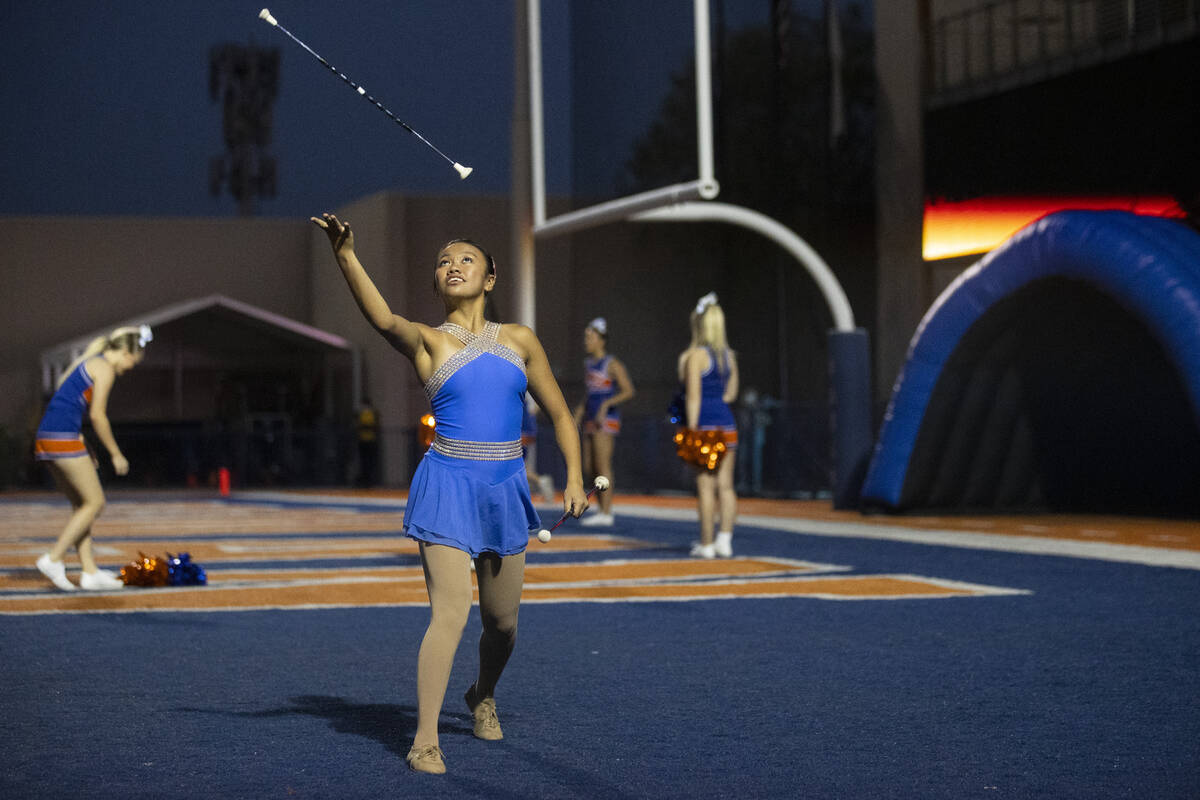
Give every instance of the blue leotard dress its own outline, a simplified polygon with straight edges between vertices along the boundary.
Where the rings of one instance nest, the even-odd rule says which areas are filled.
[[[505,556],[525,551],[530,532],[542,526],[530,496],[520,440],[522,411],[527,381],[524,362],[516,353],[496,340],[501,325],[489,321],[478,335],[450,322],[437,328],[455,336],[466,345],[440,366],[424,387],[437,423],[434,441],[418,465],[410,489],[404,520],[404,532],[413,539],[458,548],[475,557],[487,551]]]
[[[721,365],[722,369],[718,369],[718,358],[712,347],[706,347],[710,358],[710,367],[701,377],[701,399],[698,423],[698,430],[722,430],[724,443],[730,448],[737,446],[736,419],[730,407],[723,399],[729,372],[728,353],[724,353]]]
[[[38,428],[35,438],[35,457],[39,460],[54,460],[88,455],[81,434],[84,413],[90,405],[93,392],[93,381],[85,367],[86,361],[80,363],[63,381],[50,400]]]
[[[596,423],[595,418],[601,404],[616,395],[617,389],[615,382],[608,376],[608,368],[612,355],[606,355],[598,359],[585,359],[585,383],[587,391],[583,419],[585,433],[601,432],[615,435],[620,432],[621,422],[619,409],[615,406],[609,406],[602,427]]]

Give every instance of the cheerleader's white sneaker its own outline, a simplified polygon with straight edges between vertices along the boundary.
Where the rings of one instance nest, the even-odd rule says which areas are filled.
[[[597,512],[584,518],[580,523],[581,526],[588,527],[612,527],[615,522],[615,516],[612,514],[606,514],[601,512]]]
[[[92,591],[106,591],[124,589],[124,584],[112,571],[98,570],[92,573],[82,572],[80,578],[80,587],[85,590]]]
[[[74,591],[78,588],[67,579],[64,562],[60,561],[56,562],[51,560],[48,553],[40,556],[36,563],[37,569],[57,587],[64,591]]]
[[[539,476],[538,481],[538,485],[542,498],[545,503],[553,503],[555,498],[554,488],[552,478],[549,474]]]

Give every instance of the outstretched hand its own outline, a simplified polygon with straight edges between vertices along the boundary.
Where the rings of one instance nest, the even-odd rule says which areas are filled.
[[[348,253],[353,251],[354,247],[353,233],[349,222],[342,222],[333,214],[327,212],[322,214],[320,218],[311,216],[310,220],[324,231],[327,235],[335,255],[345,252]]]

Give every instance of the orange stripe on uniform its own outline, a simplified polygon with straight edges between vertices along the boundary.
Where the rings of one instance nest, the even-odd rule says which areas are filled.
[[[621,429],[621,421],[610,417],[606,417],[602,426],[598,425],[594,419],[586,421],[584,425],[584,432],[589,434],[600,433],[605,433],[614,435],[619,433]]]
[[[62,457],[86,455],[87,451],[83,442],[78,439],[65,440],[55,439],[37,439],[35,443],[35,454],[41,456],[54,457]]]

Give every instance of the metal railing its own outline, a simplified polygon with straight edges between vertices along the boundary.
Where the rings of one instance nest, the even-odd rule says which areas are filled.
[[[936,3],[932,6],[928,41],[929,93],[933,105],[1026,83],[1141,50],[1195,36],[1200,26],[1200,0],[979,0],[975,3]]]

